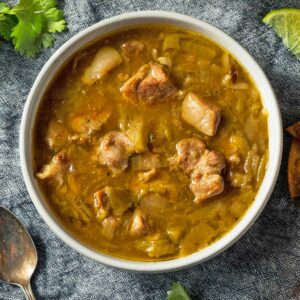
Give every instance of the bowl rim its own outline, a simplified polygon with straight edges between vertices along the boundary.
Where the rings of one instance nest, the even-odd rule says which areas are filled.
[[[24,180],[31,199],[39,214],[57,236],[73,249],[87,257],[106,265],[130,271],[145,272],[151,273],[156,272],[168,272],[190,267],[205,261],[223,252],[245,234],[263,210],[272,192],[278,176],[281,160],[283,143],[281,114],[275,94],[267,77],[257,63],[241,45],[221,30],[205,22],[189,16],[173,12],[159,11],[140,11],[118,15],[101,21],[79,32],[66,42],[53,54],[40,71],[31,89],[24,107],[21,124],[19,141],[20,153],[20,162]],[[107,32],[113,31],[113,27],[121,29],[127,23],[132,26],[140,24],[153,23],[163,23],[170,24],[200,32],[232,53],[235,52],[235,56],[246,69],[250,73],[255,73],[259,79],[256,79],[250,74],[260,93],[265,106],[270,102],[268,127],[269,133],[269,151],[270,155],[267,170],[263,181],[254,201],[239,222],[219,240],[207,247],[187,256],[170,260],[154,262],[133,261],[111,256],[93,249],[75,238],[70,233],[63,229],[42,199],[37,187],[36,180],[33,174],[32,147],[32,125],[35,119],[32,115],[33,108],[39,105],[41,99],[38,95],[39,91],[46,89],[43,79],[51,72],[51,68],[56,64],[61,66],[65,60],[60,59],[63,55],[72,56],[80,47],[72,52],[72,48],[94,33],[102,29]],[[265,87],[263,92],[258,85],[258,81]],[[254,70],[252,72],[245,66],[246,62]],[[269,97],[266,103],[262,94]],[[236,52],[240,53],[237,58]],[[227,49],[230,45],[231,50]]]

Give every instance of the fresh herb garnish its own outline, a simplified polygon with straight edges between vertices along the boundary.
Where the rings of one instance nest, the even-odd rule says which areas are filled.
[[[64,18],[63,11],[57,8],[57,0],[20,0],[19,4],[13,7],[9,7],[6,3],[0,2],[0,36],[4,39],[12,42],[15,48],[19,53],[28,57],[34,57],[43,48],[48,48],[53,46],[54,38],[52,33],[64,31],[66,24]]]
[[[167,300],[191,300],[190,298],[183,287],[179,282],[174,282],[172,285],[171,290],[167,292]]]

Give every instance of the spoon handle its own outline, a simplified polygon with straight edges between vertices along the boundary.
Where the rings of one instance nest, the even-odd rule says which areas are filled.
[[[23,285],[21,287],[25,295],[27,300],[36,300],[35,296],[34,296],[30,283],[31,282],[27,283],[29,284]]]

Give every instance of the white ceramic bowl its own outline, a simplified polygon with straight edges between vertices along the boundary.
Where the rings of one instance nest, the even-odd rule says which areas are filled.
[[[222,252],[240,238],[250,227],[262,211],[270,196],[277,178],[281,160],[282,148],[282,123],[279,108],[272,88],[266,76],[254,59],[235,41],[223,32],[216,28],[206,23],[191,17],[175,13],[156,11],[147,11],[124,14],[102,21],[78,33],[57,50],[44,66],[38,76],[33,86],[26,102],[22,118],[20,138],[20,156],[23,175],[30,196],[36,208],[51,229],[67,244],[84,255],[97,261],[111,266],[128,270],[144,272],[161,272],[182,269],[200,263]],[[265,177],[253,203],[244,216],[233,229],[222,238],[208,247],[188,256],[168,261],[154,262],[142,262],[125,260],[110,256],[96,251],[82,243],[64,230],[60,223],[50,210],[39,188],[38,183],[34,175],[32,150],[33,146],[33,128],[36,114],[44,92],[54,75],[60,68],[74,53],[100,36],[127,26],[136,25],[146,23],[160,23],[177,25],[200,33],[208,37],[229,51],[249,72],[261,94],[263,103],[269,114],[268,124],[269,128],[269,162]]]

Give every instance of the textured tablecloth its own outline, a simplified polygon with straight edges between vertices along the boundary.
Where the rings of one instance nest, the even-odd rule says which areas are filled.
[[[13,211],[27,227],[38,249],[39,260],[37,268],[32,280],[32,285],[38,299],[78,299],[82,300],[105,299],[165,299],[166,291],[174,280],[182,282],[194,299],[300,299],[300,209],[289,197],[287,191],[287,155],[291,139],[285,133],[283,160],[278,182],[267,206],[252,228],[236,244],[220,255],[192,269],[170,273],[149,275],[125,272],[101,265],[78,254],[61,241],[47,226],[38,214],[29,197],[22,178],[19,160],[18,141],[21,116],[26,98],[37,75],[44,64],[55,50],[72,36],[86,27],[106,18],[126,12],[142,10],[170,10],[193,16],[216,26],[230,35],[249,51],[269,77],[278,97],[285,127],[300,119],[300,64],[283,46],[272,30],[261,23],[262,17],[272,9],[283,7],[300,7],[300,0],[289,1],[237,0],[204,0],[200,1],[168,0],[67,0],[59,2],[64,10],[68,24],[68,31],[58,35],[54,49],[45,49],[37,59],[27,59],[17,55],[9,43],[1,41],[0,46],[0,203]],[[10,300],[24,299],[20,288],[0,283],[0,299]]]

